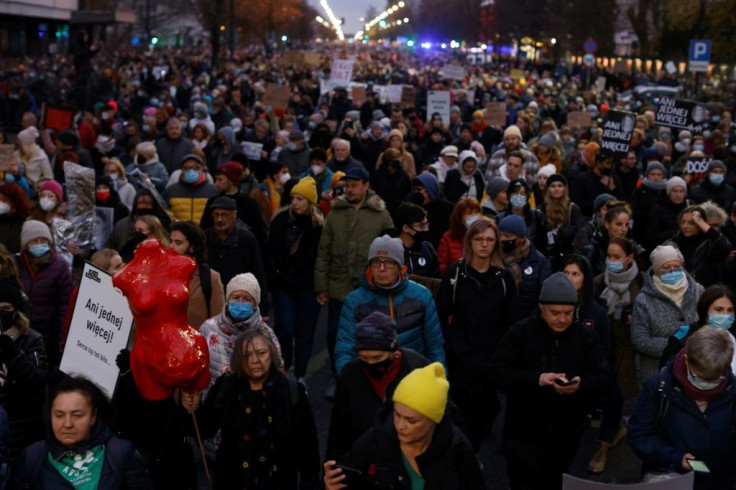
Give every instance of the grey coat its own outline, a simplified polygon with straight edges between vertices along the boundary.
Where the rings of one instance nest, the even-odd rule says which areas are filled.
[[[635,300],[631,326],[631,338],[636,353],[637,379],[640,386],[650,377],[658,372],[661,357],[670,336],[674,334],[681,325],[690,325],[697,321],[697,302],[704,288],[692,278],[689,273],[685,272],[688,283],[688,288],[683,298],[681,307],[677,306],[671,299],[657,288],[653,279],[653,271],[651,267],[645,276],[644,285]]]

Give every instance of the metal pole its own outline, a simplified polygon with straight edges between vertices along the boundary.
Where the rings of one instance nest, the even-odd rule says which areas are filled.
[[[235,22],[235,0],[230,0],[230,24],[229,28],[230,32],[229,33],[229,47],[231,54],[234,50],[235,44],[235,30],[234,26]]]

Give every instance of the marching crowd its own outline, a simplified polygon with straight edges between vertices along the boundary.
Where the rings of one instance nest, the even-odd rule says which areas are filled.
[[[365,100],[355,101],[346,86],[320,93],[320,79],[329,78],[329,53],[323,53],[321,68],[287,64],[280,56],[238,51],[220,69],[209,69],[205,54],[184,50],[118,54],[109,60],[82,37],[70,65],[60,56],[30,61],[22,71],[4,70],[0,85],[1,141],[17,147],[0,176],[0,438],[8,488],[196,488],[197,476],[189,438],[201,434],[214,488],[312,489],[327,488],[483,489],[487,486],[477,454],[505,403],[503,446],[511,489],[559,488],[592,416],[600,419],[598,446],[587,467],[592,474],[605,471],[609,449],[625,438],[643,462],[644,480],[696,470],[696,488],[736,488],[734,316],[736,277],[736,104],[726,82],[708,93],[705,129],[698,134],[655,124],[656,103],[621,95],[637,78],[604,72],[605,90],[583,90],[581,67],[527,66],[523,79],[508,78],[509,64],[470,65],[462,82],[442,79],[439,56],[359,49],[353,79],[365,83]],[[207,340],[212,382],[203,393],[180,392],[164,401],[147,401],[135,387],[127,348],[116,359],[121,379],[110,401],[91,381],[58,372],[85,259],[112,275],[133,258],[137,245],[152,238],[198,265],[189,283],[188,320]],[[109,227],[96,224],[100,248],[54,239],[73,213],[64,161],[95,169],[95,207],[109,209]],[[327,307],[327,345],[335,381],[324,395],[334,401],[326,446],[321,452],[305,381],[320,308]],[[602,122],[613,109],[636,113],[630,148],[620,159],[601,149]],[[79,109],[68,129],[47,130],[40,103],[74,103]],[[386,103],[377,86],[390,82],[417,88],[413,103]],[[427,90],[453,90],[449,118],[427,111]],[[262,104],[273,82],[291,87],[286,108]],[[486,102],[504,102],[507,116],[503,127],[489,122]],[[568,114],[583,111],[591,115],[591,127],[568,126]],[[690,172],[687,159],[713,157],[704,172]],[[637,400],[632,416],[624,418],[624,400]]]

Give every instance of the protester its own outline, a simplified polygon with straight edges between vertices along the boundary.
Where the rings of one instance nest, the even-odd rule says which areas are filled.
[[[453,210],[450,220],[448,230],[443,234],[438,247],[438,255],[440,271],[443,276],[449,266],[454,264],[462,258],[467,231],[471,224],[481,216],[479,203],[474,198],[463,198],[458,201]]]
[[[13,184],[0,184],[0,241],[11,253],[17,253],[21,251],[20,240],[22,227],[23,223],[28,217],[30,213],[30,204],[28,199],[20,186]]]

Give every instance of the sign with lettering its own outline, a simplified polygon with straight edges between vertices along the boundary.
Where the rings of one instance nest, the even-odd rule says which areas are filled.
[[[631,140],[635,126],[636,117],[634,113],[624,111],[608,110],[603,126],[603,132],[601,140],[601,151],[606,154],[619,158],[626,156],[629,150]]]
[[[706,126],[706,109],[704,105],[692,101],[680,99],[676,99],[672,97],[662,97],[659,101],[656,116],[656,125],[665,126],[678,129],[687,130],[694,134],[700,134]]]
[[[266,88],[264,95],[261,98],[260,103],[265,106],[284,109],[287,108],[289,100],[291,96],[291,90],[289,86],[280,86],[276,84],[269,83]]]
[[[503,128],[506,124],[507,117],[506,104],[503,102],[487,102],[485,109],[485,116],[488,124],[498,129]]]
[[[713,157],[703,156],[705,157],[689,157],[687,161],[687,174],[691,175],[694,180],[698,180],[703,179],[710,163],[713,159]]]
[[[567,113],[567,124],[572,128],[586,128],[591,126],[592,124],[590,113],[586,111],[576,111]]]
[[[465,68],[461,66],[452,64],[448,64],[443,66],[442,70],[443,78],[448,79],[461,80],[465,77],[466,73]]]
[[[427,120],[431,119],[433,113],[439,113],[441,116],[444,124],[449,125],[450,121],[450,91],[439,91],[429,90],[427,97]]]
[[[416,87],[412,86],[402,86],[401,97],[400,103],[402,108],[415,107],[415,103],[417,92]]]
[[[126,347],[133,323],[133,317],[125,297],[113,287],[111,275],[90,263],[86,263],[83,272],[61,363],[60,370],[67,374],[83,375],[98,385],[109,398],[113,396],[119,373],[115,360],[120,351]]]

